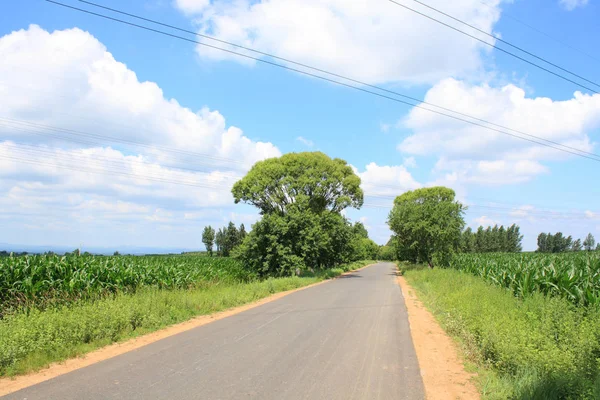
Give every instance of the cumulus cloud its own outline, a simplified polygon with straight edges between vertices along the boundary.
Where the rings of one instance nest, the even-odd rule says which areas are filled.
[[[431,83],[448,76],[467,76],[482,70],[482,49],[489,49],[480,42],[449,31],[445,27],[386,1],[352,0],[242,0],[233,2],[200,0],[177,0],[174,5],[196,22],[200,33],[214,35],[222,39],[259,50],[373,83],[395,81],[414,83]],[[500,16],[499,0],[488,1],[486,6],[477,0],[461,0],[455,1],[431,0],[428,4],[439,8],[490,33]],[[231,60],[248,63],[246,59],[198,45],[197,50],[201,57],[216,60]],[[410,4],[417,9],[429,12],[417,4]],[[490,42],[494,40],[476,32]]]
[[[207,219],[221,221],[222,216],[213,216],[207,209],[233,204],[230,188],[255,161],[282,154],[272,143],[251,141],[238,127],[227,126],[224,116],[217,111],[204,108],[195,112],[181,105],[177,100],[165,98],[162,90],[155,82],[141,82],[133,71],[113,57],[106,47],[90,34],[77,28],[50,32],[32,24],[28,29],[17,31],[0,38],[0,110],[0,209],[13,211],[2,215],[3,220],[22,221],[14,231],[27,225],[27,219],[45,222],[64,233],[83,229],[86,224],[118,226],[120,233],[136,231],[141,237],[151,231],[147,226],[189,227],[204,211]]]
[[[2,137],[46,143],[56,142],[56,135],[68,136],[63,132],[68,129],[103,135],[117,136],[122,144],[124,140],[147,143],[155,146],[151,153],[160,153],[165,147],[206,154],[206,159],[230,159],[247,166],[262,158],[280,155],[279,150],[270,143],[255,142],[244,136],[239,128],[226,126],[225,118],[218,112],[205,108],[195,112],[181,105],[174,99],[165,98],[161,88],[154,82],[140,82],[135,73],[114,58],[101,43],[90,34],[76,28],[50,33],[33,24],[29,29],[14,32],[0,39],[0,54],[3,61],[0,65],[0,105],[3,115],[0,133]],[[38,131],[48,126],[59,127],[62,131],[33,136],[30,131]],[[132,145],[134,152],[146,149]],[[29,125],[13,122],[26,120]]]
[[[410,190],[418,189],[422,186],[403,165],[391,166],[381,166],[373,162],[366,166],[363,172],[358,171],[355,167],[355,171],[361,179],[363,190],[366,196],[396,196]]]
[[[569,11],[571,11],[575,9],[575,8],[582,7],[586,6],[588,4],[588,0],[559,0],[560,5],[565,9]]]
[[[406,154],[439,156],[435,170],[439,173],[457,173],[461,181],[482,184],[504,184],[527,181],[549,171],[543,162],[567,159],[569,154],[445,117],[415,107],[401,123],[405,127],[411,129],[413,133],[398,145],[398,150]],[[541,97],[533,98],[527,97],[524,90],[511,84],[498,88],[484,84],[476,85],[450,78],[439,82],[427,92],[425,100],[469,115],[549,140],[586,151],[592,151],[594,147],[587,132],[600,126],[600,95],[587,95],[576,91],[571,99],[559,101]]]

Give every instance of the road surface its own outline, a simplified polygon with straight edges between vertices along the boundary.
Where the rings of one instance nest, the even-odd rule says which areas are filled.
[[[277,300],[224,319],[193,329],[8,395],[6,399],[48,400],[79,399],[308,399],[339,400],[360,399],[424,399],[423,387],[408,324],[407,314],[401,291],[395,280],[395,266],[389,263],[381,263],[329,282],[296,292]]]

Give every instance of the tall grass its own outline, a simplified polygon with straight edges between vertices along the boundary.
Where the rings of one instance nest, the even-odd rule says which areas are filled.
[[[459,254],[452,259],[450,267],[481,277],[490,282],[509,289],[517,296],[524,298],[536,292],[551,296],[557,296],[565,298],[574,304],[582,306],[600,306],[600,252],[572,252],[574,253],[551,254],[528,253],[516,254],[501,253],[491,254]]]
[[[559,296],[551,297],[534,292],[523,298],[515,297],[513,293],[470,274],[450,269],[420,270],[408,270],[405,275],[411,285],[416,289],[420,299],[432,310],[447,332],[461,340],[469,360],[484,367],[480,376],[479,385],[485,399],[551,400],[566,399],[600,399],[600,311],[595,307],[584,308],[575,306],[571,301]]]
[[[227,258],[216,258],[193,256],[122,256],[34,255],[26,256],[0,258],[0,312],[25,307],[44,307],[50,304],[63,303],[81,299],[99,298],[107,294],[120,293],[131,293],[142,287],[150,287],[162,289],[190,288],[218,282],[226,283],[247,282],[253,279],[253,275],[244,269],[238,261]]]

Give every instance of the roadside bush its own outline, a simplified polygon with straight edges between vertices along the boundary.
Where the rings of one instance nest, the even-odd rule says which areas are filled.
[[[564,298],[549,298],[537,293],[522,300],[516,298],[507,290],[492,286],[481,279],[455,270],[416,270],[406,272],[406,277],[419,293],[419,297],[429,306],[449,333],[460,338],[472,360],[494,371],[497,375],[497,385],[495,389],[487,389],[486,398],[503,399],[593,399],[597,397],[600,380],[600,312],[595,309],[578,308]]]
[[[375,258],[365,250],[355,255],[356,249],[360,248],[362,239],[355,236],[348,221],[338,213],[326,211],[317,213],[290,207],[287,214],[265,214],[261,220],[254,224],[252,230],[241,245],[234,252],[234,256],[242,261],[245,267],[261,276],[291,276],[299,269],[315,268],[319,269],[330,268],[340,264],[362,258]],[[354,241],[359,241],[358,246]]]

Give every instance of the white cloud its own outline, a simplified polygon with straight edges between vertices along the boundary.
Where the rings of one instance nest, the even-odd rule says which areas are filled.
[[[196,14],[201,12],[210,5],[210,0],[175,0],[175,3],[178,8],[186,14]]]
[[[564,8],[569,11],[571,11],[578,7],[583,7],[587,5],[588,4],[588,0],[559,0],[560,5]]]
[[[403,165],[395,166],[380,166],[373,162],[366,166],[364,171],[361,172],[354,168],[356,172],[361,179],[361,185],[366,196],[397,196],[409,190],[413,190],[421,187],[422,185],[414,179],[410,172]]]
[[[62,232],[55,238],[91,237],[90,241],[113,242],[123,235],[128,239],[155,243],[158,237],[150,234],[155,227],[172,229],[165,241],[188,238],[204,212],[205,220],[220,222],[222,216],[211,214],[211,208],[234,206],[230,188],[255,161],[282,154],[272,143],[251,141],[239,128],[226,125],[225,118],[217,111],[204,108],[195,112],[164,96],[161,88],[155,82],[140,82],[135,73],[116,60],[98,40],[88,33],[76,28],[50,33],[33,24],[26,30],[17,31],[0,38],[0,110],[0,209],[4,224],[12,222],[11,236],[0,236],[0,241],[22,240],[29,241],[25,227],[30,221],[43,222],[51,230]],[[110,141],[106,136],[119,138]]]
[[[484,216],[479,217],[474,219],[473,222],[474,222],[476,227],[482,226],[485,228],[489,226],[493,226],[498,224],[498,222],[484,215]]]
[[[417,163],[414,157],[405,157],[403,161],[403,165],[408,168],[415,168],[417,167]]]
[[[458,121],[414,107],[402,122],[403,126],[412,130],[413,134],[402,141],[398,146],[398,150],[406,154],[439,156],[435,171],[439,173],[457,173],[461,181],[481,184],[506,184],[527,181],[538,175],[548,172],[548,168],[543,163],[547,161],[563,160],[571,156],[566,153]],[[557,101],[547,98],[528,98],[523,90],[513,85],[495,88],[486,84],[474,85],[450,78],[440,82],[428,91],[425,100],[429,102],[549,140],[586,151],[593,151],[593,146],[587,133],[600,125],[600,95],[586,95],[576,91],[570,100]]]
[[[0,105],[4,117],[72,130],[117,136],[121,139],[149,143],[156,147],[149,152],[146,147],[132,146],[135,152],[143,150],[157,157],[164,156],[164,147],[207,154],[205,161],[239,160],[233,168],[247,167],[259,159],[280,154],[279,150],[270,143],[252,142],[239,128],[226,126],[225,119],[219,112],[203,108],[196,113],[182,106],[174,99],[166,99],[160,87],[155,82],[140,82],[134,72],[128,69],[126,65],[115,60],[102,44],[90,34],[76,28],[50,33],[33,24],[29,29],[15,32],[0,38],[0,55],[3,61],[0,65]],[[28,134],[22,130],[42,130],[39,126],[34,128],[3,120],[0,126],[0,137],[47,143],[57,142],[47,131],[41,137]],[[55,135],[67,136],[62,132],[51,132]]]
[[[225,40],[307,64],[372,83],[395,81],[414,83],[430,83],[449,76],[469,76],[482,71],[482,49],[489,51],[488,47],[477,41],[450,31],[445,27],[387,1],[353,0],[241,0],[233,2],[215,1],[208,5],[206,0],[179,0],[174,4],[187,15],[192,14],[200,33],[213,35]],[[491,34],[500,16],[499,0],[492,0],[483,5],[477,0],[459,0],[455,1],[431,0],[429,4],[470,23]],[[201,57],[217,60],[228,59],[248,64],[247,59],[198,45],[197,50]],[[417,4],[410,4],[416,9],[428,11]],[[491,38],[475,32],[488,41],[493,42]]]
[[[308,147],[312,147],[314,146],[314,142],[305,138],[301,136],[300,136],[296,138],[296,142],[297,141],[303,144]]]

